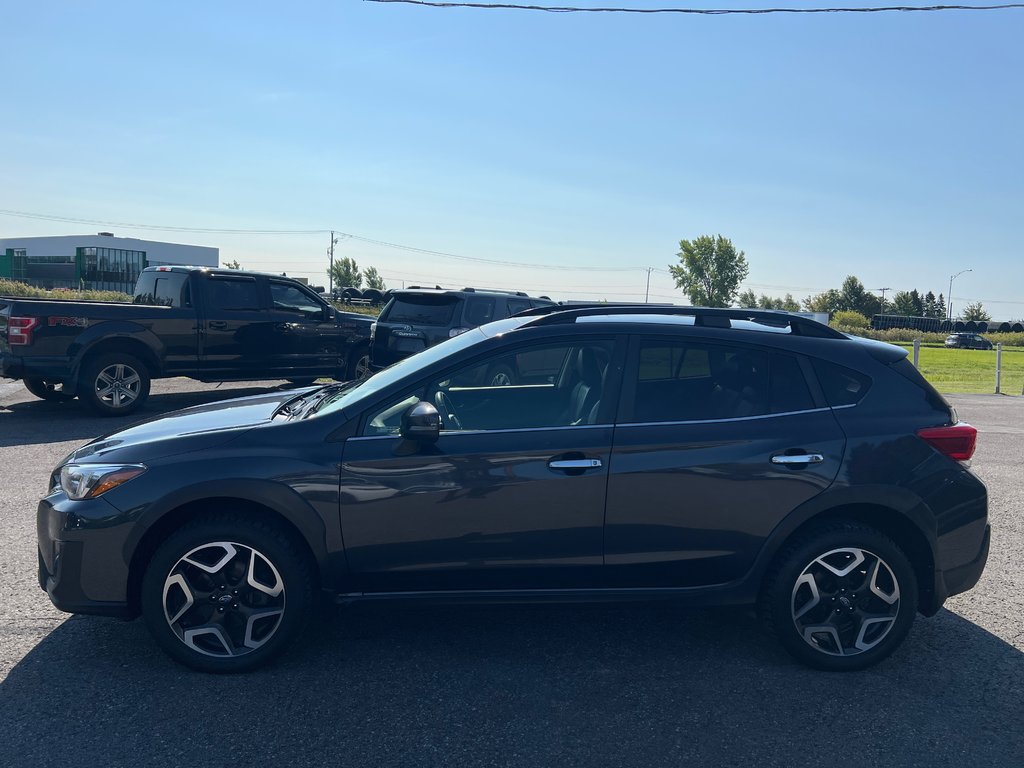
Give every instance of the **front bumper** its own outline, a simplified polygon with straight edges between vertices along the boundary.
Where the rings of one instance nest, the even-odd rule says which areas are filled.
[[[124,525],[110,525],[121,513],[101,498],[75,503],[58,493],[41,500],[37,508],[38,576],[40,587],[47,593],[55,607],[65,612],[129,618],[134,615],[127,601],[128,565],[124,559]]]

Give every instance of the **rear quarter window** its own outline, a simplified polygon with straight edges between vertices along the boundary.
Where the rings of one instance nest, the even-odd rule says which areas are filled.
[[[857,404],[863,399],[871,385],[871,379],[849,368],[820,360],[813,360],[813,366],[827,402],[832,407]]]

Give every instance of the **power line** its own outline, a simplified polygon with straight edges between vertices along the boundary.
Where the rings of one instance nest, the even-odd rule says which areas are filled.
[[[369,2],[384,4],[396,3],[438,8],[459,8],[501,10],[524,10],[557,13],[620,13],[645,14],[729,15],[810,14],[911,12],[990,11],[1013,9],[1024,9],[1024,3],[1013,3],[990,5],[877,6],[860,8],[846,7],[794,8],[736,9],[656,8],[590,7],[532,5],[508,3],[443,2],[433,0],[363,0]]]
[[[600,267],[588,265],[561,265],[524,262],[468,256],[384,241],[344,232],[336,228],[297,230],[269,229],[235,229],[160,225],[87,219],[4,209],[0,209],[0,215],[49,221],[159,231],[241,235],[319,235],[333,233],[342,237],[365,243],[398,250],[468,262],[517,268],[522,267],[558,271],[575,271],[584,270],[602,272],[631,272],[645,269],[638,267]]]

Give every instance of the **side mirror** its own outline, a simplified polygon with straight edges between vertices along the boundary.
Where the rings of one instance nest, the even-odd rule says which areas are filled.
[[[336,310],[332,307],[329,306],[324,308],[324,320],[329,322],[336,318]]]
[[[439,412],[433,404],[425,401],[420,401],[409,408],[403,415],[401,420],[400,435],[404,438],[424,443],[433,443],[438,440],[441,429],[441,418]]]

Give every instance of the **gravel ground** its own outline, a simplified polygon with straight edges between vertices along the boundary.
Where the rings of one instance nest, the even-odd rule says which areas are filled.
[[[1024,589],[1021,469],[1024,399],[993,396],[952,396],[962,416],[983,430],[973,469],[989,484],[994,535],[988,568],[976,590],[952,599],[936,618],[918,621],[900,652],[872,670],[843,676],[802,669],[760,634],[748,612],[679,610],[669,605],[540,606],[439,608],[351,607],[340,611],[272,668],[245,676],[209,677],[178,667],[154,647],[140,622],[61,615],[36,586],[34,508],[54,464],[75,446],[119,426],[119,421],[89,417],[75,404],[51,404],[32,399],[18,384],[0,383],[0,608],[0,766],[257,764],[375,766],[678,766],[683,764],[783,766],[840,764],[906,766],[1024,766]],[[157,382],[145,415],[266,388],[267,384],[208,386],[181,379]]]

